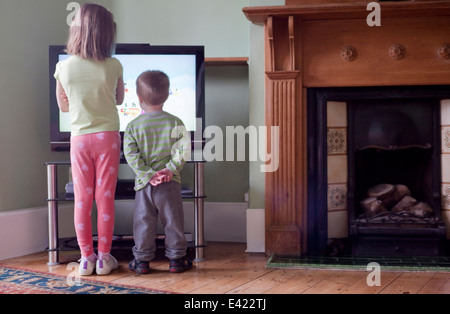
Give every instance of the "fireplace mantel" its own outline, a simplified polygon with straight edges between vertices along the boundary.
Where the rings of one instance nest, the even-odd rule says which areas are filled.
[[[243,9],[244,13],[250,21],[256,24],[264,24],[270,16],[280,18],[294,15],[304,21],[315,20],[361,19],[365,19],[370,12],[367,9],[367,4],[372,1],[359,1],[349,0],[345,1],[317,0],[308,1],[302,0],[292,0],[290,5],[279,6],[249,7]],[[383,17],[417,17],[419,11],[421,16],[438,16],[443,15],[443,12],[450,9],[450,5],[449,1],[404,1],[380,2]]]
[[[369,13],[366,2],[346,0],[321,0],[314,4],[308,0],[290,0],[286,6],[248,7],[243,10],[248,19],[256,24],[263,24],[265,31],[265,65],[266,77],[265,98],[266,126],[280,126],[279,151],[279,168],[277,172],[266,174],[266,254],[297,255],[306,252],[307,178],[308,173],[307,152],[307,122],[306,108],[307,88],[324,87],[450,85],[450,1],[417,1],[381,2],[381,26],[368,26],[366,20]]]

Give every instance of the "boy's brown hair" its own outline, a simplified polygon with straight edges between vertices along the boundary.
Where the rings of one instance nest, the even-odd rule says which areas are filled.
[[[165,103],[169,96],[169,92],[170,84],[169,77],[163,72],[156,70],[151,71],[147,71],[141,74],[138,78],[136,82],[136,90],[137,94],[142,100],[146,105],[160,105]]]
[[[66,51],[68,54],[75,55],[85,59],[92,59],[98,61],[102,61],[111,56],[113,52],[116,38],[116,25],[112,13],[102,6],[95,4],[85,3],[77,13],[73,22],[69,30],[69,34]]]

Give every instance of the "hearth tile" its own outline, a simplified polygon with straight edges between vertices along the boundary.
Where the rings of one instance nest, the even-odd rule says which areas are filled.
[[[450,154],[441,154],[441,158],[442,176],[442,182],[450,182]]]
[[[347,209],[347,184],[329,184],[328,187],[328,201],[327,203],[328,207],[328,211],[345,210]]]
[[[450,125],[450,99],[444,99],[446,100],[441,100],[441,125]]]
[[[336,211],[332,212],[328,212],[328,238],[347,238],[348,236],[348,218],[347,211]]]
[[[347,104],[344,102],[328,101],[327,104],[327,126],[330,127],[347,127]]]
[[[327,149],[328,155],[341,154],[347,154],[347,129],[345,128],[328,128],[327,133]]]
[[[327,177],[328,183],[343,183],[348,182],[348,173],[347,169],[348,169],[347,155],[331,155],[327,157]]]

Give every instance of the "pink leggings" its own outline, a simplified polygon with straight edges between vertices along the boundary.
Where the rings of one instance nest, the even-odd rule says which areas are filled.
[[[75,200],[74,205],[74,220],[78,243],[83,257],[88,257],[94,253],[93,245],[92,224],[92,208],[94,197],[96,202],[98,215],[97,220],[98,242],[98,251],[102,253],[110,253],[114,228],[115,208],[114,199],[119,165],[120,161],[120,136],[118,132],[101,132],[78,136],[72,136],[71,141],[71,161]]]

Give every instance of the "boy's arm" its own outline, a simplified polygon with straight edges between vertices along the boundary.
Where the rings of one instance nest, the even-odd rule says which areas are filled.
[[[140,153],[139,147],[133,136],[132,136],[127,128],[125,132],[124,139],[124,154],[128,164],[133,170],[136,174],[137,178],[144,184],[148,183],[156,172],[156,171],[146,164]]]
[[[184,125],[176,127],[172,130],[171,137],[180,139],[172,146],[171,152],[171,157],[170,161],[166,164],[166,168],[170,170],[174,175],[178,175],[182,169],[187,159],[190,158],[191,148],[190,134],[187,131]]]

